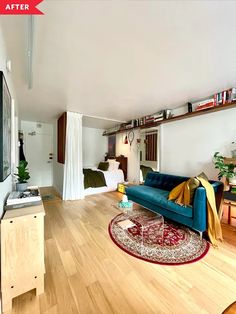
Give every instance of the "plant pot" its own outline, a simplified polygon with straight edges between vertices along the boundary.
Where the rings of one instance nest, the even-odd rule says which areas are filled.
[[[224,184],[224,191],[229,191],[230,189],[229,183],[229,179],[228,179],[224,177],[222,177],[220,181]]]
[[[18,183],[20,182],[16,183],[16,190],[19,191],[23,192],[24,191],[27,189],[28,183]]]

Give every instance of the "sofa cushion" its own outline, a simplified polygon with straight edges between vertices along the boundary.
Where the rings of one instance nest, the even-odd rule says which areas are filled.
[[[155,172],[149,172],[147,175],[144,185],[147,186],[154,187],[160,189],[167,190],[165,191],[170,191],[175,187],[181,183],[189,179],[188,177],[177,176],[173,175],[166,174]]]
[[[150,203],[161,207],[168,210],[187,217],[192,217],[193,215],[193,210],[191,206],[181,206],[176,204],[172,201],[168,200],[169,191],[148,186],[142,185],[138,185],[140,186],[135,186],[127,187],[126,189],[126,193],[128,197],[133,196],[139,199],[146,200]]]

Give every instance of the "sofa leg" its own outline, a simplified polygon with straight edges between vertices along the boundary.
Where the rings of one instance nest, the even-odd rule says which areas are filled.
[[[201,232],[199,231],[200,238],[202,241],[203,236],[203,232]]]

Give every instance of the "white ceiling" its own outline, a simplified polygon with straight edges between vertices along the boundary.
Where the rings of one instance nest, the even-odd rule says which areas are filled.
[[[216,92],[236,85],[236,1],[122,1],[118,0],[108,1],[45,1],[38,6],[46,15],[36,16],[33,59],[33,90],[27,90],[26,54],[27,50],[27,16],[1,16],[0,20],[13,68],[12,76],[14,81],[21,116],[24,120],[49,121],[58,117],[61,112],[69,110],[89,115],[119,120],[127,120],[155,112],[164,108],[173,108],[190,101],[205,97]]]
[[[118,121],[107,119],[98,118],[89,116],[83,116],[82,121],[83,126],[86,127],[93,128],[104,129],[108,129],[120,124],[120,122],[126,122],[124,121]]]

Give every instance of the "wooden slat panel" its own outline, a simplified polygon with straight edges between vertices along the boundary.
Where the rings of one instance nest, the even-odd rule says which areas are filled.
[[[64,164],[65,162],[65,153],[66,135],[66,127],[67,117],[66,112],[62,114],[58,120],[57,128],[58,126],[57,133],[58,136],[57,141],[57,153],[58,151],[57,161]]]
[[[147,134],[146,137],[146,160],[149,161],[157,161],[157,133],[152,133],[154,134]]]

